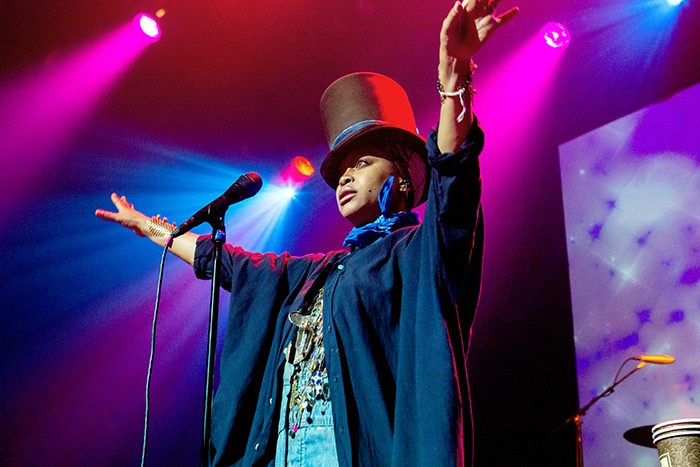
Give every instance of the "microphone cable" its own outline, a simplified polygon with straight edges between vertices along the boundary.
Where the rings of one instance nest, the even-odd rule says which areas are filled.
[[[141,467],[145,466],[147,447],[150,398],[150,386],[153,367],[156,339],[156,328],[159,309],[163,278],[165,260],[167,255],[168,250],[172,244],[173,240],[172,236],[168,238],[165,244],[160,264],[155,305],[153,315],[149,361],[148,366],[146,384],[143,441],[141,457]]]

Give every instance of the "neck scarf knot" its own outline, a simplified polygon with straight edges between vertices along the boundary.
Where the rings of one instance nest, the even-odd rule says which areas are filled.
[[[390,209],[392,199],[391,195],[394,177],[390,176],[383,184],[378,197],[381,214],[375,221],[362,226],[353,228],[343,242],[343,246],[348,246],[353,249],[358,248],[363,248],[388,235],[392,232],[400,228],[419,224],[419,220],[416,213],[402,211],[397,214],[392,212]]]

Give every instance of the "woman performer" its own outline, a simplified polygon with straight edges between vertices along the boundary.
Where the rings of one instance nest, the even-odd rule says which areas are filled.
[[[213,405],[211,460],[214,465],[435,465],[465,465],[472,460],[472,429],[466,365],[468,342],[480,288],[483,235],[478,157],[483,145],[483,133],[472,113],[472,57],[497,28],[517,15],[517,7],[496,16],[497,0],[465,0],[454,4],[443,22],[440,37],[438,88],[441,99],[440,122],[427,141],[417,134],[413,113],[404,90],[390,78],[373,73],[354,73],[334,81],[321,97],[321,112],[330,148],[319,172],[335,191],[339,212],[354,225],[341,251],[299,257],[248,252],[225,244],[221,285],[232,294],[227,332],[220,365],[220,382]],[[111,195],[118,212],[96,210],[97,217],[116,222],[163,246],[174,228],[156,216],[150,218],[135,210],[124,196]],[[193,266],[198,278],[211,278],[214,246],[209,235],[186,234],[176,238],[170,251]],[[423,223],[410,209],[427,201]]]

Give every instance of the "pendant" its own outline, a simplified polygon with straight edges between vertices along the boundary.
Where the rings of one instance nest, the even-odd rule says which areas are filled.
[[[304,315],[297,311],[289,313],[289,319],[294,325],[298,327],[296,335],[284,352],[288,363],[297,364],[306,359],[312,350],[314,341],[314,330],[317,319],[311,315]]]

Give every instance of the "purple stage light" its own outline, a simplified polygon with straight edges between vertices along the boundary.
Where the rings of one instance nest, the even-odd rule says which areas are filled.
[[[155,42],[160,38],[161,33],[160,29],[156,20],[150,16],[144,13],[140,13],[135,17],[135,21],[140,31],[148,37],[150,41]]]
[[[566,48],[570,42],[570,34],[567,28],[563,24],[556,22],[549,22],[541,30],[544,39],[548,46],[555,48]]]

